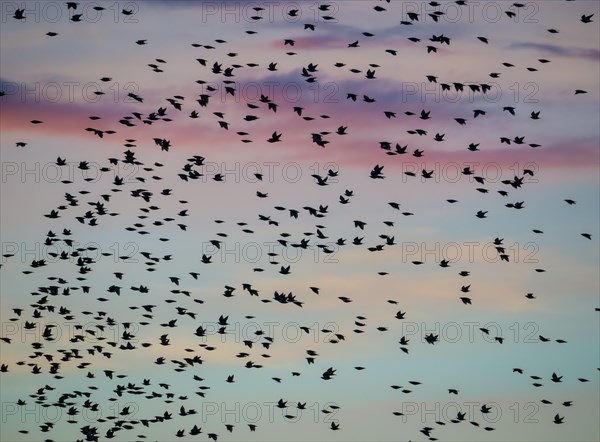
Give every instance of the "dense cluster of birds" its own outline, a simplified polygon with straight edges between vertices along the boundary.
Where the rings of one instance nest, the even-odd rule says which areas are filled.
[[[29,403],[63,408],[74,425],[82,409],[97,410],[104,398],[93,380],[99,376],[112,385],[109,402],[124,397],[163,403],[167,410],[159,414],[133,413],[127,405],[117,414],[73,430],[72,439],[95,441],[114,438],[152,438],[153,427],[172,420],[177,422],[176,438],[204,437],[215,441],[234,431],[242,438],[245,431],[229,423],[207,427],[194,420],[198,402],[209,396],[218,397],[221,382],[236,383],[235,375],[227,373],[207,386],[200,365],[210,363],[214,353],[231,351],[230,347],[219,345],[220,336],[227,335],[230,319],[251,321],[256,316],[240,313],[234,302],[245,294],[259,305],[273,302],[285,317],[288,308],[299,308],[333,294],[306,282],[303,294],[283,289],[265,294],[258,283],[226,281],[222,295],[231,302],[230,312],[207,318],[203,310],[212,299],[196,295],[204,276],[220,265],[209,252],[201,253],[194,270],[160,276],[169,289],[157,288],[123,270],[104,275],[105,285],[88,283],[89,274],[104,272],[101,262],[88,256],[93,247],[81,248],[73,232],[84,229],[92,235],[102,235],[102,228],[111,226],[110,218],[126,219],[125,233],[140,244],[143,270],[160,274],[167,262],[178,263],[177,247],[168,254],[152,251],[146,235],[167,243],[173,230],[195,239],[207,234],[186,221],[186,217],[202,210],[202,201],[173,200],[179,188],[190,189],[201,180],[227,181],[223,172],[208,172],[201,139],[199,152],[190,155],[173,176],[159,171],[173,165],[169,155],[178,147],[163,137],[131,138],[130,129],[200,118],[208,111],[217,119],[208,123],[236,133],[239,142],[267,145],[286,142],[286,129],[273,130],[267,139],[259,139],[250,132],[254,120],[286,114],[310,124],[314,120],[327,121],[331,115],[318,115],[318,105],[304,107],[262,94],[257,102],[240,101],[239,105],[249,109],[242,122],[228,117],[218,109],[216,82],[231,96],[238,94],[233,76],[249,68],[263,76],[279,70],[277,59],[267,65],[230,63],[242,55],[231,51],[224,60],[211,56],[214,45],[187,42],[197,49],[203,90],[196,100],[175,94],[150,110],[142,90],[127,95],[139,109],[122,116],[111,125],[80,128],[110,144],[120,135],[126,149],[119,158],[107,158],[100,172],[110,172],[123,165],[137,166],[140,172],[133,182],[115,174],[111,182],[96,183],[78,191],[70,179],[55,184],[57,191],[64,193],[64,201],[43,213],[44,246],[61,245],[51,262],[41,257],[30,262],[27,269],[18,274],[18,257],[9,253],[3,255],[3,278],[24,278],[23,287],[37,274],[48,279],[9,313],[9,320],[39,334],[23,360],[1,362],[2,382],[9,382],[11,374],[32,374],[22,384],[23,396],[16,405],[26,408]],[[365,234],[378,228],[357,214],[347,221],[356,230],[356,236],[333,239],[329,236],[327,218],[340,207],[350,205],[358,192],[348,181],[335,201],[294,207],[275,200],[272,214],[256,213],[256,218],[269,228],[278,229],[306,216],[316,222],[314,230],[297,236],[282,230],[274,240],[282,247],[301,250],[315,247],[326,255],[349,246],[364,251],[366,256],[398,245],[396,236],[389,232],[378,234],[378,242],[365,243]],[[386,300],[388,323],[372,326],[365,315],[351,315],[354,330],[314,330],[310,325],[301,325],[303,335],[326,332],[328,344],[352,345],[353,336],[373,331],[394,333],[400,323],[410,317],[399,298]],[[298,356],[301,363],[291,372],[272,377],[273,383],[285,385],[289,377],[308,376],[334,383],[339,372],[355,370],[357,377],[368,371],[368,363],[353,367],[327,362],[327,355],[305,347]],[[381,140],[372,145],[374,164],[363,173],[376,182],[386,181],[388,161],[401,156],[425,157],[428,151],[394,141]],[[255,331],[256,338],[244,340],[233,351],[243,368],[262,369],[268,362],[270,348],[285,344],[263,330]],[[423,48],[424,56],[435,57],[438,51],[455,43],[449,35],[420,36],[418,25],[426,20],[444,21],[440,10],[426,16],[409,11],[399,24],[415,31],[407,40]],[[369,105],[378,101],[359,85],[378,80],[377,71],[381,66],[373,63],[366,69],[351,66],[348,71],[364,80],[345,93],[344,106]],[[307,150],[318,148],[315,155],[364,128],[335,124],[329,131],[306,131]],[[582,375],[576,379],[565,379],[558,373],[525,373],[522,368],[513,367],[514,376],[529,376],[533,386],[542,390],[560,382],[593,382],[590,367],[581,367]],[[447,90],[485,95],[492,87],[485,81],[465,82],[430,74],[422,80]],[[154,365],[164,373],[159,379],[137,379],[136,367],[111,363],[121,357],[130,362],[146,351],[155,356]],[[405,109],[400,105],[379,111],[382,119],[395,119],[402,110],[407,123],[434,119],[435,109]],[[448,422],[436,421],[407,438],[443,439],[443,426],[470,420],[463,411]],[[321,3],[319,23],[288,23],[288,31],[318,34],[321,27],[329,26],[331,5]],[[455,301],[465,309],[477,302],[471,291],[470,271],[460,270]],[[502,181],[497,193],[506,199],[517,193],[537,171],[525,169],[521,175]],[[347,59],[331,63],[340,72],[353,62],[353,51],[366,40],[377,39],[377,34],[365,31],[346,44]],[[274,270],[255,265],[251,271],[278,277],[295,273],[294,264],[280,265],[277,252],[268,255]],[[316,190],[343,181],[343,174],[332,168],[310,175]],[[18,429],[23,437],[52,438],[54,422],[41,422]],[[552,402],[543,398],[540,402],[555,409],[553,424],[568,424],[571,399]],[[306,407],[306,399],[276,397],[277,406],[291,419]],[[447,142],[446,134],[415,127],[406,133],[420,138],[420,145]],[[311,62],[297,67],[298,78],[307,84],[319,83],[320,64]],[[498,143],[542,150],[541,142],[513,134],[499,136]],[[497,109],[473,109],[471,119],[485,118],[488,113],[497,112],[511,118],[523,117],[516,106],[501,106]],[[58,337],[55,322],[87,323],[94,320],[94,327],[77,326],[67,345]],[[368,23],[395,5],[388,2],[364,3]],[[513,259],[503,237],[490,238],[499,257],[498,266]],[[469,166],[460,172],[474,181],[477,192],[487,195],[486,178]],[[385,207],[392,215],[419,216],[396,201],[387,201]],[[226,244],[229,233],[223,230],[206,239],[216,251]],[[170,385],[174,372],[187,377],[187,391],[177,393]],[[434,170],[404,171],[409,180],[434,179]],[[72,22],[84,22],[78,2],[65,3]],[[397,355],[409,358],[410,338],[398,335]],[[408,394],[424,382],[407,380],[390,388]],[[495,79],[518,66],[508,61],[498,65],[488,77]],[[155,74],[167,74],[167,60],[158,57],[148,65]],[[69,379],[84,375],[92,384],[85,390],[69,387]],[[590,232],[566,232],[586,246],[595,239]],[[261,188],[252,190],[261,209],[272,197]],[[508,20],[525,4],[506,2],[503,13]],[[1,337],[4,355],[20,343],[8,335]],[[504,204],[507,209],[523,210],[527,204],[517,196]],[[552,60],[540,58],[533,66],[519,66],[532,73],[546,67]],[[384,50],[392,65],[402,58],[402,48]],[[279,42],[282,52],[295,47],[297,38],[287,36]],[[481,326],[480,331],[500,346],[506,339]],[[104,336],[105,329],[120,324],[120,335],[111,340]],[[491,214],[486,209],[470,214],[474,222],[483,222]],[[534,125],[545,118],[541,109],[525,115]],[[582,27],[594,22],[593,14],[563,19],[580,21]],[[80,311],[69,305],[71,299],[81,297],[89,307]],[[120,305],[119,317],[112,317],[101,303]],[[496,428],[473,419],[470,424],[485,433]],[[425,346],[439,344],[439,334],[425,334]],[[12,19],[27,23],[26,9],[16,9]],[[171,184],[157,193],[148,183],[164,180]],[[252,235],[256,231],[246,222],[236,223],[242,233]],[[354,300],[347,296],[338,296],[340,313]],[[539,342],[567,343],[566,339],[539,335]],[[129,43],[152,48],[152,35]],[[334,419],[326,425],[333,431],[343,429],[343,419]],[[326,415],[344,408],[343,404],[324,407],[320,412]],[[168,346],[177,347],[180,358],[160,353]],[[469,127],[470,119],[464,115],[453,118],[457,125]],[[77,159],[79,171],[90,170],[90,161]],[[17,149],[31,149],[31,139],[17,142]],[[475,156],[481,143],[473,142],[465,148]],[[523,302],[542,302],[532,293],[526,293]],[[493,40],[477,35],[476,41],[493,47]],[[456,385],[448,385],[446,395],[460,395]],[[161,201],[177,205],[173,211],[166,214]],[[117,257],[120,263],[130,262],[134,257],[124,253]],[[262,7],[256,5],[254,21],[260,23]],[[442,268],[453,267],[450,261],[444,258],[437,264]],[[67,167],[67,158],[57,157],[56,166]],[[260,431],[260,425],[248,422],[247,431]],[[47,38],[61,39],[60,32],[47,32]],[[577,200],[565,197],[565,211]],[[176,328],[188,337],[184,340],[174,337]],[[493,409],[484,403],[480,413],[489,414]],[[586,89],[573,88],[572,95],[586,94]],[[212,219],[216,226],[227,225],[228,220]],[[314,370],[318,357],[325,361],[321,369]],[[256,184],[261,185],[264,175],[255,172]],[[457,0],[454,4],[465,8],[469,0]],[[286,14],[294,18],[300,11],[291,8]],[[33,126],[46,124],[42,119],[30,120]],[[229,42],[217,38],[213,44],[225,46]],[[246,30],[247,39],[261,31]],[[127,213],[117,212],[116,205],[122,209],[125,200]],[[460,202],[447,198],[448,208]],[[92,114],[89,119],[95,122],[104,118]],[[104,76],[99,82],[111,82],[113,77]],[[534,228],[533,235],[543,235],[542,229]],[[40,379],[44,379],[32,392],[27,392]],[[549,34],[559,34],[559,29],[546,29]],[[425,262],[414,260],[409,265],[420,266]],[[403,416],[402,411],[389,410],[395,416]],[[124,8],[120,14],[129,15],[134,12]],[[395,221],[383,221],[392,230]],[[389,272],[381,270],[377,274],[384,278]],[[215,332],[206,323],[218,324]],[[284,52],[289,58],[299,53]],[[432,9],[441,5],[430,1]]]

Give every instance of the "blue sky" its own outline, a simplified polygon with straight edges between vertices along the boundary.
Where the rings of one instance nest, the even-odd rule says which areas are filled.
[[[222,440],[427,440],[425,426],[437,440],[533,440],[590,441],[599,440],[599,214],[599,3],[582,1],[525,2],[521,9],[508,2],[445,2],[436,7],[424,2],[115,2],[96,12],[99,2],[80,1],[73,12],[62,2],[2,2],[0,39],[0,157],[2,169],[0,193],[2,365],[2,441],[75,440],[87,424],[104,440],[116,427],[115,440],[175,440],[180,429],[187,440],[206,440],[210,432]],[[204,176],[184,181],[179,175],[195,155],[205,157],[204,164],[192,167]],[[82,274],[76,256],[58,259],[79,249],[93,271]],[[273,293],[292,293],[303,306],[274,301]],[[388,155],[381,142],[407,147],[406,155]],[[53,285],[62,293],[39,305],[43,290]],[[493,241],[500,237],[510,262],[501,261]],[[233,78],[212,72],[215,63],[232,68]],[[216,333],[220,315],[229,316],[225,334]],[[375,165],[383,165],[384,180],[369,177]],[[470,92],[469,85],[491,85],[490,93]],[[302,73],[310,64],[317,66],[310,84]],[[162,106],[168,120],[147,120]],[[132,196],[132,192],[152,192],[150,203]],[[110,215],[100,215],[92,204],[102,200]],[[170,140],[170,151],[162,151],[153,138]],[[134,152],[138,165],[123,162],[126,150]],[[278,106],[275,112],[258,99],[261,93]],[[328,143],[323,149],[311,140],[318,132]],[[320,378],[330,366],[337,371],[330,381]],[[45,340],[41,334],[50,324],[55,340]],[[114,390],[130,382],[134,387],[119,396]],[[195,101],[203,94],[211,96],[205,108]],[[450,38],[450,45],[429,40],[440,35]],[[334,172],[322,187],[312,175],[326,176]],[[467,413],[465,421],[453,423],[458,410]],[[79,205],[69,207],[65,194],[75,196]],[[25,9],[23,21],[12,17],[17,8]],[[431,333],[440,337],[433,346],[424,339]],[[316,352],[314,364],[307,364],[307,350]],[[502,182],[524,178],[520,188]],[[200,325],[208,331],[205,338],[194,335]],[[421,170],[434,171],[431,179],[420,178]],[[49,230],[60,240],[46,245]],[[274,132],[282,134],[280,142],[268,143]],[[51,362],[60,362],[59,373],[51,373]],[[82,160],[90,163],[88,172],[77,168]],[[198,413],[179,416],[181,406]],[[200,435],[189,434],[194,424],[203,429]],[[437,23],[427,13],[444,12]],[[464,83],[465,93],[457,93],[454,83]],[[156,421],[166,410],[174,419]],[[42,216],[58,209],[58,220]],[[196,355],[203,364],[182,362]],[[307,238],[307,249],[292,246]],[[202,255],[213,256],[210,264],[201,263]],[[63,357],[75,349],[82,358]],[[77,410],[74,424],[66,412]],[[310,216],[307,206],[324,216]],[[31,268],[41,258],[47,266]],[[181,112],[166,100],[175,98]],[[244,285],[259,291],[251,297]],[[107,290],[119,285],[120,296]],[[262,368],[245,368],[249,360]],[[290,407],[275,407],[280,398]],[[506,207],[522,201],[523,209]],[[45,386],[42,399],[33,395]],[[81,23],[69,18],[82,13]]]

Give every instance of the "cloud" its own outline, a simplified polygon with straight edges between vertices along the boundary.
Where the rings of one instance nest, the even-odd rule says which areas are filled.
[[[512,43],[507,49],[528,49],[565,57],[584,59],[597,62],[600,57],[600,50],[593,48],[570,48],[551,44],[531,43]]]

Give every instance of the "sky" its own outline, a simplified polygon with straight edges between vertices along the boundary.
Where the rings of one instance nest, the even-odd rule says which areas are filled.
[[[150,1],[124,2],[0,1],[0,277],[1,441],[117,440],[342,441],[596,441],[600,439],[600,315],[600,194],[600,5],[593,1],[506,2],[337,1]]]

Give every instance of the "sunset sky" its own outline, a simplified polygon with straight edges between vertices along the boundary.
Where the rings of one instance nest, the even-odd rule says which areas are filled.
[[[78,2],[75,10],[62,1],[0,1],[0,183],[2,421],[1,441],[86,440],[81,429],[90,425],[104,441],[117,426],[113,440],[207,440],[209,433],[228,441],[364,441],[429,440],[427,436],[448,441],[599,441],[600,383],[600,248],[600,4],[594,1],[480,2],[362,1],[313,2],[157,1]],[[303,305],[276,302],[274,293],[293,294]],[[224,335],[217,332],[219,316],[229,316]],[[198,355],[204,363],[190,365],[183,360]],[[336,371],[330,380],[321,379],[330,366]],[[314,364],[307,364],[308,350],[316,352]],[[373,178],[374,167],[383,166],[381,178]],[[135,155],[134,163],[124,161],[128,149]],[[133,195],[151,191],[149,202]],[[197,414],[180,416],[180,406]],[[50,325],[52,341],[41,336]],[[168,139],[168,151],[155,143]],[[171,420],[152,421],[167,412]],[[194,335],[201,325],[208,336]],[[248,360],[263,367],[246,368]],[[190,169],[203,175],[192,180]]]

